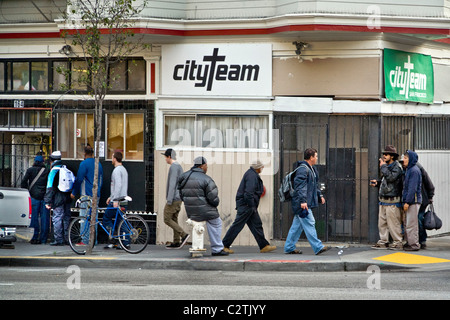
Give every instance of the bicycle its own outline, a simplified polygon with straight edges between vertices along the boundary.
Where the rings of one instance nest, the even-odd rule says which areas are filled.
[[[148,226],[144,219],[137,215],[125,214],[120,205],[116,208],[98,208],[98,210],[112,210],[116,209],[116,213],[113,228],[109,230],[98,220],[98,216],[97,214],[96,224],[102,227],[107,234],[110,241],[114,239],[118,240],[121,247],[127,252],[133,254],[139,253],[147,247],[150,234]],[[88,205],[89,209],[87,215],[74,218],[69,225],[69,244],[72,250],[79,255],[83,255],[86,253],[89,243],[90,228],[92,208],[92,200],[88,199]],[[126,198],[114,200],[117,201],[131,201],[131,197],[124,197]],[[117,234],[113,234],[116,229],[116,223],[117,225]],[[77,207],[80,203],[80,200],[77,200]],[[121,222],[117,223],[118,219]]]

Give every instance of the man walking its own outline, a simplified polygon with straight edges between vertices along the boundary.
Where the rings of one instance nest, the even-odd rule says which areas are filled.
[[[187,241],[189,236],[178,223],[178,217],[181,207],[181,202],[180,193],[177,187],[179,177],[184,173],[181,166],[176,160],[176,151],[170,148],[161,154],[164,155],[166,159],[166,163],[170,165],[170,166],[166,188],[166,204],[164,208],[164,223],[173,229],[173,242],[165,248],[169,249],[178,249],[184,246]]]
[[[404,247],[404,251],[418,251],[420,248],[418,230],[418,215],[420,206],[422,202],[422,195],[421,191],[422,187],[422,176],[419,167],[417,166],[418,156],[414,151],[407,150],[404,156],[404,166],[406,166],[406,170],[403,188],[403,193],[402,197],[403,207],[406,217],[405,234],[407,243]]]
[[[28,189],[31,197],[32,207],[32,214],[30,227],[34,228],[34,233],[30,243],[33,244],[45,244],[47,241],[50,224],[50,211],[45,207],[44,198],[46,191],[47,182],[49,171],[49,169],[45,166],[43,157],[41,155],[37,155],[34,159],[34,163],[32,167],[28,168],[24,177],[21,183],[21,188],[25,188]]]
[[[194,221],[206,221],[208,233],[210,239],[212,255],[215,256],[228,255],[224,248],[221,238],[222,226],[222,221],[219,215],[217,208],[219,204],[218,189],[213,179],[206,174],[208,168],[206,159],[200,156],[194,159],[194,166],[180,177],[178,183],[178,187],[180,191],[180,196],[184,204],[188,218]]]
[[[376,244],[371,247],[374,249],[384,249],[403,250],[402,235],[402,220],[401,205],[402,178],[403,172],[401,166],[397,160],[399,156],[394,146],[388,144],[383,152],[383,156],[379,160],[382,177],[381,181],[371,180],[370,185],[374,187],[379,186],[379,211],[378,224],[380,240]],[[389,245],[389,235],[393,238],[393,243]]]
[[[296,244],[302,233],[304,231],[308,240],[316,255],[320,254],[330,249],[328,246],[324,246],[318,238],[315,226],[315,220],[311,209],[318,207],[319,198],[322,205],[325,203],[325,199],[322,195],[318,183],[319,179],[317,169],[313,166],[317,163],[318,157],[317,150],[313,148],[307,148],[304,153],[304,161],[297,161],[298,168],[295,174],[294,183],[294,194],[292,198],[292,207],[294,214],[294,218],[285,243],[284,250],[285,254],[301,254],[302,252],[296,248]]]
[[[246,223],[257,242],[261,253],[269,252],[275,250],[277,246],[271,246],[264,236],[264,232],[261,219],[257,210],[261,196],[263,192],[264,188],[260,174],[265,166],[258,160],[251,164],[251,166],[244,175],[239,186],[236,196],[236,207],[237,213],[236,218],[223,239],[224,250],[229,253],[234,253],[234,251],[230,249],[230,246],[243,228]]]
[[[60,170],[62,165],[61,158],[61,151],[55,151],[50,156],[51,170],[48,176],[46,193],[44,197],[44,201],[47,209],[53,209],[53,215],[52,219],[54,230],[54,241],[49,244],[53,246],[61,246],[68,242],[68,229],[71,216],[70,207],[71,201],[70,192],[63,192],[58,189]]]

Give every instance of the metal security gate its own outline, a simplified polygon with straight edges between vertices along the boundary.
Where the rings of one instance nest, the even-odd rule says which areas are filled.
[[[326,203],[313,211],[316,222],[316,227],[319,238],[324,241],[367,242],[372,241],[377,235],[377,190],[369,187],[369,179],[377,178],[380,138],[379,133],[380,126],[379,117],[375,116],[319,115],[293,115],[277,114],[275,118],[275,127],[280,130],[280,169],[275,178],[275,186],[277,191],[283,176],[293,169],[293,163],[298,160],[303,160],[303,153],[306,148],[311,147],[317,149],[319,160],[316,166],[319,172],[319,183],[322,185]],[[279,239],[286,239],[293,217],[291,203],[281,203],[275,198],[274,213],[274,236]]]
[[[304,149],[312,147],[318,150],[318,162],[316,166],[319,172],[319,181],[324,187],[326,184],[327,168],[328,132],[328,128],[327,124],[292,123],[282,123],[280,130],[280,169],[275,183],[277,191],[283,177],[289,172],[293,170],[295,161],[302,161],[304,157]],[[274,224],[277,229],[274,233],[281,239],[285,239],[288,233],[293,217],[292,207],[290,202],[284,203],[280,203],[277,198],[275,201],[275,212],[276,220]],[[316,227],[319,238],[326,239],[327,229],[327,215],[325,206],[321,206],[313,212],[316,220]]]
[[[14,135],[2,132],[4,133],[0,133],[0,186],[9,187],[20,187],[23,178],[28,168],[32,166],[34,162],[34,157],[39,153],[43,153],[45,159],[50,149],[49,139],[51,138],[47,135],[28,135],[18,134]]]

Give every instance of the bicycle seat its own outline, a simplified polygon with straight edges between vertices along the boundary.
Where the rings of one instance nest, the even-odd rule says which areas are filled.
[[[120,202],[124,201],[128,201],[128,202],[132,201],[132,198],[129,196],[124,196],[126,197],[116,198],[118,199],[114,199],[111,201],[116,201]]]

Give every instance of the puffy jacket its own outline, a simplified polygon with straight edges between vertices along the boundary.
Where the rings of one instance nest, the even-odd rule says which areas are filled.
[[[409,157],[409,160],[405,175],[403,190],[402,202],[408,204],[422,204],[422,175],[420,170],[418,166],[416,165],[418,161],[418,154],[410,150],[406,150]]]
[[[195,221],[206,221],[220,217],[217,208],[219,204],[218,189],[212,178],[205,174],[201,168],[197,167],[194,167],[181,175],[178,181],[178,188],[180,191],[180,196],[184,204],[188,218],[189,218]]]
[[[262,180],[257,172],[252,168],[247,170],[242,179],[236,194],[236,207],[245,206],[256,209],[259,204],[260,198],[263,192],[263,184]]]
[[[298,214],[302,211],[301,206],[302,203],[307,203],[309,209],[317,207],[319,203],[318,200],[322,195],[318,185],[319,178],[317,170],[309,165],[306,161],[298,161],[297,164],[298,169],[295,174],[294,183],[294,194],[292,198],[292,206],[294,214]]]
[[[395,161],[389,165],[385,164],[381,166],[382,179],[378,186],[380,186],[379,193],[379,197],[400,197],[402,193],[402,188],[403,180],[402,178],[403,174],[403,170],[401,166],[398,161]]]
[[[44,170],[40,176],[32,187],[29,191],[31,197],[37,200],[43,200],[46,192],[47,180],[49,172],[49,169],[45,167],[44,163],[39,162],[35,162],[33,166],[28,169],[21,183],[21,188],[25,188],[28,189],[31,184],[42,169],[44,168]]]
[[[52,165],[51,170],[48,176],[46,194],[45,192],[44,201],[46,205],[50,205],[52,209],[61,206],[66,203],[72,202],[70,196],[71,192],[62,192],[58,189],[59,179],[59,171],[62,164],[61,160],[56,160]]]

